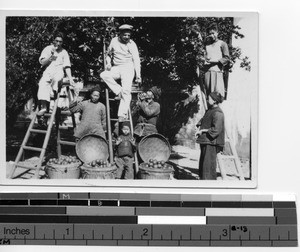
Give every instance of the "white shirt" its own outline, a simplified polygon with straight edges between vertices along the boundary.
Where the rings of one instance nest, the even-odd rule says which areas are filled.
[[[48,73],[53,74],[58,71],[64,71],[62,70],[66,67],[71,67],[70,59],[68,53],[65,49],[63,49],[58,52],[56,50],[53,55],[57,57],[55,60],[51,61],[51,62],[47,67],[44,73]],[[52,50],[54,46],[55,45],[50,45],[46,47],[45,47],[41,54],[39,58],[39,61],[42,65],[42,59],[46,59],[50,58]]]
[[[113,64],[117,66],[120,65],[133,64],[136,72],[137,76],[140,76],[140,59],[138,49],[136,43],[130,39],[128,43],[121,43],[119,39],[119,37],[114,37],[111,41],[109,46],[108,49],[108,53],[113,55]]]

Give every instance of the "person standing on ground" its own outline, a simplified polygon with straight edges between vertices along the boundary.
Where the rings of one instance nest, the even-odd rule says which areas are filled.
[[[140,59],[138,49],[136,43],[130,39],[131,37],[133,26],[125,24],[119,27],[120,32],[119,36],[112,39],[108,48],[106,60],[107,62],[105,71],[100,74],[100,76],[111,90],[115,93],[117,100],[121,99],[118,111],[119,122],[124,120],[129,118],[128,112],[131,100],[131,93],[132,83],[135,76],[136,83],[141,83],[141,74]],[[119,79],[121,80],[121,86],[115,81]]]
[[[225,143],[225,133],[224,114],[219,105],[223,100],[223,98],[220,93],[216,92],[211,92],[208,97],[208,109],[201,120],[197,124],[198,129],[196,132],[196,137],[198,137],[196,141],[200,144],[200,148],[201,152],[200,154],[199,169],[199,175],[201,180],[216,180],[217,176],[216,170],[217,162],[217,154],[222,151]]]
[[[227,43],[223,41],[218,38],[218,28],[216,23],[212,23],[207,30],[208,35],[207,40],[207,44],[205,47],[204,71],[205,71],[204,77],[204,81],[206,92],[207,98],[210,93],[215,91],[220,93],[224,99],[225,95],[225,90],[224,79],[223,75],[224,67],[228,64],[230,60],[229,51]]]
[[[44,48],[39,58],[39,61],[43,68],[45,68],[42,77],[39,82],[39,87],[37,96],[40,104],[40,109],[37,116],[42,116],[47,110],[49,106],[51,93],[54,93],[54,96],[56,96],[57,92],[65,74],[66,74],[70,81],[70,85],[75,86],[74,81],[71,72],[71,65],[69,55],[67,51],[62,47],[64,35],[59,32],[54,35],[54,40],[52,44]]]
[[[115,161],[118,168],[116,177],[122,179],[134,179],[134,170],[133,166],[134,158],[133,158],[136,147],[135,145],[135,141],[132,135],[130,128],[130,123],[129,121],[125,121],[120,123],[121,134],[119,136],[116,141],[116,154]]]
[[[75,113],[80,112],[82,116],[80,124],[76,128],[74,134],[75,140],[78,141],[82,137],[87,134],[94,134],[99,135],[106,139],[105,133],[106,129],[106,109],[104,104],[99,101],[100,97],[100,93],[101,91],[99,87],[94,87],[91,91],[90,99],[83,101],[78,97],[70,105],[70,112]]]

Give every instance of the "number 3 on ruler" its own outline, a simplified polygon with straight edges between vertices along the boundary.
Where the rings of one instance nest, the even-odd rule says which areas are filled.
[[[221,230],[223,231],[222,236],[227,236],[228,234],[228,230],[226,229]]]

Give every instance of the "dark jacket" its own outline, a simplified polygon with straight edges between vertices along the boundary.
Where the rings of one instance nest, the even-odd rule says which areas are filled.
[[[124,135],[120,135],[119,138],[123,140],[121,142],[120,144],[116,146],[116,155],[119,157],[125,157],[123,156],[133,157],[135,149],[135,145],[130,140],[134,139],[133,138],[131,135],[126,136]]]
[[[197,142],[197,143],[204,144],[214,145],[222,147],[224,147],[225,141],[225,133],[224,114],[220,107],[214,107],[207,110],[202,119],[198,122],[197,126],[200,126],[200,129],[208,129],[208,132],[203,133],[202,135],[198,137]]]
[[[160,112],[160,104],[156,102],[153,101],[149,104],[144,101],[138,103],[139,109],[139,116],[137,121],[137,125],[136,125],[134,130],[134,134],[140,136],[145,136],[150,134],[157,133],[157,129],[156,126],[157,122]]]

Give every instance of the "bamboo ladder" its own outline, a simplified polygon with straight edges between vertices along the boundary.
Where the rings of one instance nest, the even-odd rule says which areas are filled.
[[[65,96],[61,94],[64,86],[67,90],[67,98],[71,100],[72,94],[68,82],[64,82],[61,87],[57,93],[57,95],[52,112],[50,113],[45,113],[44,116],[50,118],[48,122],[47,130],[38,129],[34,129],[34,125],[37,118],[37,114],[39,110],[38,105],[33,115],[33,117],[30,123],[18,153],[8,178],[13,178],[15,172],[17,168],[21,168],[29,170],[35,170],[34,178],[36,179],[39,178],[39,173],[42,166],[51,134],[52,128],[55,120],[57,128],[57,146],[58,156],[62,155],[61,154],[61,144],[76,145],[72,142],[61,141],[60,137],[59,122],[60,115],[70,115],[70,111],[61,111],[58,107],[58,103],[60,98]],[[22,163],[21,159],[23,155],[25,150],[35,151],[40,153],[38,161],[34,164],[30,165]],[[42,148],[27,145],[29,139],[32,134],[44,134],[45,136],[43,143]],[[75,129],[75,119],[72,113],[72,121]]]
[[[223,181],[228,179],[226,168],[224,162],[227,158],[227,160],[232,160],[234,163],[236,171],[236,174],[240,181],[245,179],[243,173],[241,166],[241,163],[239,158],[235,147],[233,142],[228,133],[226,122],[225,124],[225,143],[227,142],[229,145],[231,153],[230,155],[225,155],[221,153],[218,153],[217,156],[217,161],[220,171]]]

